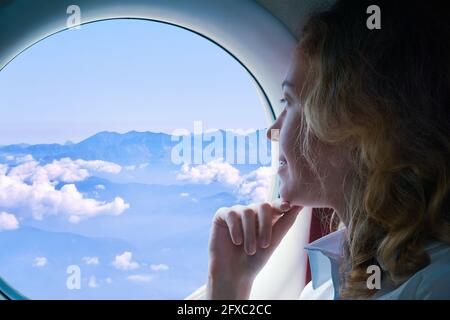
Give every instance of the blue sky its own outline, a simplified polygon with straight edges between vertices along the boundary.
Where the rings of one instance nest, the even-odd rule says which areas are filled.
[[[179,127],[193,130],[193,120],[202,120],[206,128],[250,129],[267,127],[266,118],[256,86],[247,71],[228,54],[216,45],[191,32],[167,24],[135,20],[111,20],[85,25],[79,30],[68,30],[52,36],[31,47],[15,59],[0,72],[0,145],[16,143],[63,143],[69,140],[77,142],[100,131],[126,132],[131,130],[171,132]]]

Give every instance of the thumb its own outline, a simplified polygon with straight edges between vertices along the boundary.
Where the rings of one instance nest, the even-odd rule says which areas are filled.
[[[272,243],[270,247],[271,248],[275,249],[279,244],[288,231],[292,226],[295,222],[299,212],[304,208],[301,206],[291,206],[289,210],[283,213],[281,217],[277,220],[273,227],[272,232]],[[274,207],[274,210],[280,210],[278,209]]]

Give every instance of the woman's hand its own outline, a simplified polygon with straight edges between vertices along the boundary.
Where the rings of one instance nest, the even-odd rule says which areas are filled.
[[[292,225],[302,207],[292,206],[286,201],[279,201],[272,203],[265,203],[258,205],[243,206],[239,205],[229,208],[220,208],[214,216],[212,230],[209,242],[209,263],[207,291],[207,299],[248,299],[254,278],[266,263],[273,252]]]

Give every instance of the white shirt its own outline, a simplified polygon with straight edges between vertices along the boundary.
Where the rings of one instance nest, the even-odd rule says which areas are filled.
[[[387,281],[381,282],[381,287],[378,292],[373,295],[371,299],[450,299],[450,246],[444,243],[438,241],[429,244],[426,248],[427,253],[430,255],[431,263],[413,275],[399,287],[395,287]],[[342,252],[342,246],[345,240],[345,229],[341,229],[317,240],[304,247],[307,251],[309,259],[312,280],[306,285],[299,298],[303,300],[320,300],[339,299],[339,268],[343,259]]]

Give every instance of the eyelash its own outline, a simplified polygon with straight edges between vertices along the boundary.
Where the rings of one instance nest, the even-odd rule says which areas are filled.
[[[283,107],[287,107],[288,103],[288,100],[286,98],[282,98],[281,97],[280,102],[283,106]]]

